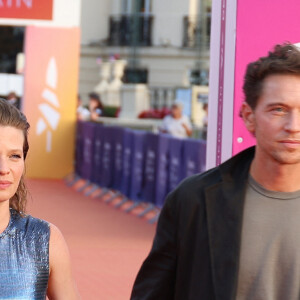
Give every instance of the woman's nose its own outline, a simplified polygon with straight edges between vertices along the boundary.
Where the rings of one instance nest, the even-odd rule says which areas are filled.
[[[0,158],[0,174],[3,175],[8,174],[9,172],[9,165],[7,161],[3,158]]]

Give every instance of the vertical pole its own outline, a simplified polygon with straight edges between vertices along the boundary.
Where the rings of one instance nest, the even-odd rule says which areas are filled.
[[[214,167],[232,156],[233,119],[234,92],[235,66],[236,23],[237,4],[237,0],[223,0],[221,1],[212,1],[212,19],[210,47],[210,59],[209,98],[208,134],[207,145],[207,160],[206,169]]]
[[[217,126],[217,146],[216,161],[216,165],[220,165],[222,158],[222,140],[223,118],[223,110],[224,82],[224,78],[225,50],[225,44],[226,22],[226,4],[227,0],[222,0],[221,5],[221,28],[220,33],[219,64],[219,80],[218,99],[218,103]]]

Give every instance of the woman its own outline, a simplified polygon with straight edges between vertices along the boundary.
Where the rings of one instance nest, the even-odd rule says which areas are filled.
[[[29,148],[28,141],[28,133],[29,125],[25,117],[16,107],[1,98],[0,103],[0,299],[46,299],[46,295],[51,299],[80,299],[71,273],[70,258],[66,244],[60,231],[53,225],[25,214],[26,196],[26,188],[24,182],[24,162]]]
[[[95,120],[96,120],[102,115],[103,111],[103,105],[98,94],[94,92],[93,92],[89,94],[89,103],[90,119],[94,121]]]

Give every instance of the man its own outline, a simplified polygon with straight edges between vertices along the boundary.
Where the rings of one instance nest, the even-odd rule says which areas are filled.
[[[297,48],[290,44],[276,45],[273,52],[248,65],[244,83],[245,102],[241,109],[241,114],[249,131],[256,137],[257,145],[244,151],[219,166],[200,175],[196,175],[186,180],[168,196],[159,220],[152,250],[142,266],[134,285],[131,299],[179,300],[234,300],[299,299],[300,291],[300,100],[300,53]]]
[[[176,137],[181,138],[185,138],[192,135],[192,128],[191,124],[189,120],[186,116],[182,114],[183,106],[183,104],[177,101],[175,101],[171,108],[171,114],[166,116],[163,120],[163,122],[161,128],[161,132],[168,133]]]

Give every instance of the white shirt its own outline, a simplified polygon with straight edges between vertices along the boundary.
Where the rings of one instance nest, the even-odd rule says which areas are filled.
[[[191,124],[187,116],[180,116],[182,117],[178,119],[174,119],[171,115],[167,115],[163,120],[163,123],[161,129],[166,131],[170,134],[176,137],[180,138],[184,138],[188,137],[188,136],[185,129],[182,124],[185,124],[191,131],[192,127]]]
[[[81,119],[84,120],[88,120],[90,117],[90,111],[86,108],[83,106],[79,106],[77,109],[77,114],[80,115]]]

